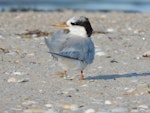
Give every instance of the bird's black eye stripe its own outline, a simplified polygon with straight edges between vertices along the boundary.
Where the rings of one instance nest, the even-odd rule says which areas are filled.
[[[76,24],[71,22],[71,25],[76,25]]]

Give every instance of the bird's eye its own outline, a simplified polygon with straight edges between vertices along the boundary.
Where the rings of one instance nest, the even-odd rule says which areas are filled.
[[[71,22],[71,25],[76,25],[76,24]]]

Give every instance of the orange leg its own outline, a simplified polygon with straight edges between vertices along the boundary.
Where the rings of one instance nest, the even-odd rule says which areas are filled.
[[[70,77],[67,75],[67,71],[65,69],[64,73],[64,77],[63,75],[64,79],[68,79]]]
[[[81,75],[80,81],[81,80],[85,80],[84,75],[82,69],[80,73]]]
[[[64,72],[64,76],[67,75],[67,71],[65,69]]]

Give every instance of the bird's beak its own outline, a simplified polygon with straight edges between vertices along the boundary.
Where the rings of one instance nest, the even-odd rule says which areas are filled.
[[[52,26],[59,27],[69,27],[66,23],[63,23],[59,24],[55,24]]]

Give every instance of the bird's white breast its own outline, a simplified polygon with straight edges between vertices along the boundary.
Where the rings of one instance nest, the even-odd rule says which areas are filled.
[[[84,38],[87,38],[87,34],[85,28],[81,26],[71,26],[69,27],[70,33],[70,34],[80,36]]]

